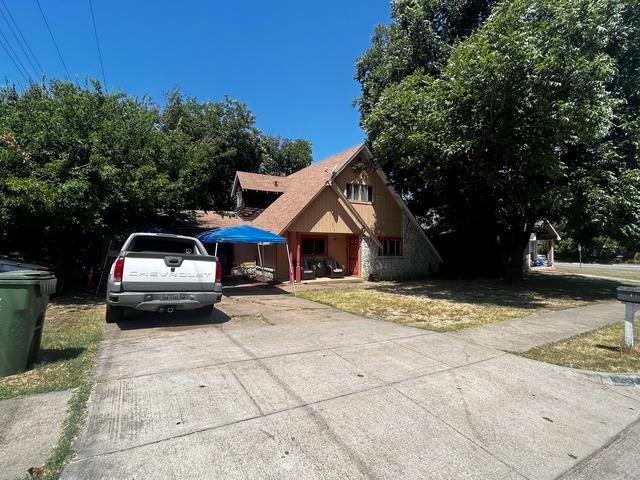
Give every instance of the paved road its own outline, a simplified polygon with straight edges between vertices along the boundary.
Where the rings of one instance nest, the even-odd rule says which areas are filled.
[[[633,272],[637,272],[640,276],[640,264],[607,264],[587,263],[583,263],[581,267],[596,270],[618,271]],[[560,262],[556,261],[555,264],[556,267],[576,268],[580,269],[580,264],[576,262]]]
[[[537,314],[526,317],[462,330],[452,334],[464,340],[500,350],[511,352],[524,352],[534,347],[548,343],[559,341],[606,325],[624,320],[624,305],[620,302],[615,301],[550,312]]]
[[[638,461],[640,454],[640,423],[636,422],[610,443],[587,460],[578,464],[563,476],[561,480],[592,480],[596,479],[617,480],[631,480],[639,478]]]
[[[358,317],[284,294],[225,298],[218,314],[209,318],[148,316],[109,326],[102,345],[85,429],[76,442],[77,458],[64,469],[62,479],[137,478],[310,479],[314,478],[553,479],[572,469],[585,459],[590,461],[640,417],[640,387],[614,387],[562,368],[532,361],[446,335]]]

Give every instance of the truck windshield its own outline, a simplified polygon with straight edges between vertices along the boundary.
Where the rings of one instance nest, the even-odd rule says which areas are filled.
[[[134,238],[127,251],[138,252],[155,252],[179,254],[197,254],[198,252],[195,244],[193,241],[186,239],[175,239],[159,237],[141,236]]]

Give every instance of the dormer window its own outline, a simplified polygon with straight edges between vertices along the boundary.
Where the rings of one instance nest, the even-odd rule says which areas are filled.
[[[355,183],[348,183],[346,186],[346,196],[349,201],[358,202],[373,203],[373,187],[368,185],[364,185]]]

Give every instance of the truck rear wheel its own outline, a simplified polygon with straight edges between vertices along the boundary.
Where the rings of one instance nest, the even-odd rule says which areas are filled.
[[[114,323],[123,320],[124,316],[124,308],[115,306],[107,305],[106,310],[106,323]]]

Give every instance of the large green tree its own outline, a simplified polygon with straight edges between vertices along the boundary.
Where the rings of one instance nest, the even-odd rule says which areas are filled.
[[[486,246],[490,251],[480,253],[485,263],[503,266],[503,270],[511,280],[519,277],[526,243],[538,220],[559,218],[572,203],[578,203],[573,173],[578,165],[588,171],[594,180],[603,172],[581,152],[588,146],[601,146],[616,123],[617,98],[611,94],[611,86],[619,76],[612,47],[620,36],[628,35],[632,28],[628,13],[631,2],[620,0],[513,0],[499,3],[487,20],[467,37],[451,48],[451,54],[438,70],[420,69],[385,87],[369,112],[363,111],[363,122],[378,161],[396,172],[395,180],[409,199],[422,206],[422,215],[438,231],[453,231],[461,235],[468,248],[452,252],[466,267],[478,262],[478,246]],[[633,178],[635,173],[623,166],[623,170]]]
[[[388,25],[376,25],[370,47],[357,61],[355,79],[361,84],[361,95],[355,102],[359,110],[363,124],[379,101],[381,96],[386,89],[401,82],[409,76],[418,73],[431,76],[438,76],[450,57],[455,43],[463,40],[485,22],[497,0],[391,0],[392,22]],[[433,192],[427,188],[423,180],[424,172],[421,163],[395,162],[380,156],[378,152],[374,152],[398,191],[404,196],[412,210],[420,217],[432,217],[431,206],[434,202]],[[369,133],[370,144],[374,137]]]
[[[310,142],[300,139],[293,140],[276,136],[269,136],[265,135],[262,139],[263,155],[259,169],[260,173],[276,175],[286,176],[310,165],[312,161],[312,151]]]
[[[464,39],[485,21],[497,0],[391,0],[391,16],[393,20],[389,25],[377,25],[372,36],[372,45],[356,62],[356,80],[361,84],[362,95],[355,101],[364,120],[370,113],[387,87],[400,82],[409,75],[418,72],[430,75],[437,75],[446,63],[452,51],[454,42]]]
[[[596,257],[610,248],[611,244],[620,246],[621,250],[630,256],[640,251],[640,51],[638,43],[640,36],[640,2],[621,1],[619,14],[622,26],[607,47],[607,52],[613,60],[616,73],[608,87],[608,92],[614,101],[612,126],[606,136],[600,141],[575,147],[567,152],[566,161],[568,166],[567,175],[570,188],[562,214],[565,232],[568,240],[581,244],[587,252]]]
[[[121,94],[106,95],[97,83],[91,88],[82,88],[67,82],[54,81],[49,88],[33,85],[20,94],[11,87],[0,90],[0,181],[0,240],[3,252],[16,251],[38,258],[45,254],[71,268],[76,261],[82,261],[100,239],[130,228],[143,220],[152,222],[161,215],[178,215],[186,194],[177,173],[166,167],[162,154],[164,143],[158,128],[158,110],[152,105]]]
[[[265,136],[255,127],[253,115],[243,103],[227,98],[220,102],[199,102],[192,98],[184,98],[177,90],[169,94],[162,109],[147,98],[138,99],[123,93],[105,93],[97,81],[83,88],[69,82],[51,81],[49,86],[32,85],[21,93],[11,86],[0,89],[0,241],[0,255],[16,251],[35,259],[48,259],[75,273],[82,271],[79,266],[92,264],[104,241],[150,224],[168,228],[189,218],[193,209],[224,210],[231,207],[230,191],[236,170],[258,171],[265,162],[274,162],[264,151]],[[290,145],[298,147],[301,141],[279,140],[278,151],[288,151]],[[308,148],[299,149],[304,162],[308,159]],[[289,166],[293,161],[289,155],[284,155]]]
[[[165,105],[160,118],[161,131],[165,134],[167,149],[165,156],[176,169],[180,177],[190,187],[190,194],[183,204],[184,208],[197,208],[211,210],[224,210],[232,208],[233,202],[230,196],[230,186],[234,179],[236,170],[256,172],[262,161],[261,134],[255,126],[255,118],[246,106],[241,102],[227,98],[220,102],[209,101],[202,103],[191,97],[185,99],[179,91],[172,91],[167,96]]]

